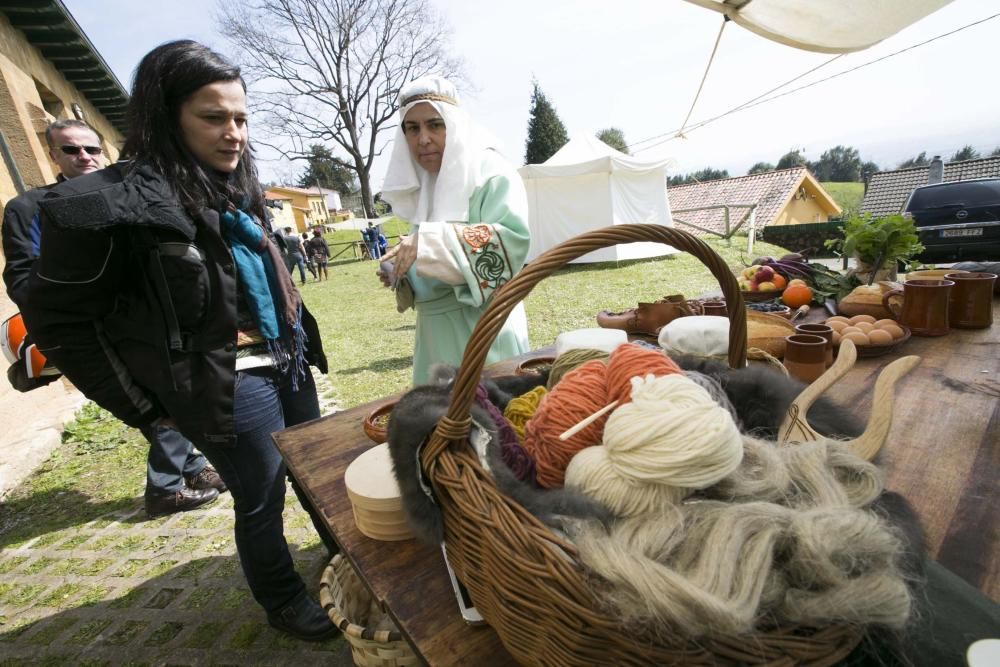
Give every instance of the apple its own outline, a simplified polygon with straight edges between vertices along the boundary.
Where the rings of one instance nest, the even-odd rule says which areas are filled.
[[[758,283],[757,287],[759,291],[776,291],[777,289],[776,285],[772,282],[768,281]]]
[[[760,268],[755,275],[755,279],[759,282],[765,282],[769,281],[773,278],[774,274],[774,270],[770,267],[765,266]]]
[[[756,266],[751,266],[744,269],[741,275],[748,280],[752,280],[754,277],[757,271],[760,267]]]
[[[795,279],[788,281],[787,287],[789,287],[795,285],[800,285],[807,286],[807,284],[804,280],[800,279]]]

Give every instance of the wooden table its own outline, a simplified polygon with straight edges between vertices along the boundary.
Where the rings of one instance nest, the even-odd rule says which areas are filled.
[[[343,479],[345,469],[354,459],[373,445],[362,430],[362,420],[376,406],[388,400],[382,399],[277,433],[274,438],[290,469],[324,519],[330,532],[365,584],[390,615],[410,645],[430,665],[457,665],[496,666],[517,664],[500,642],[495,632],[487,626],[469,627],[461,617],[440,549],[428,547],[411,540],[396,542],[381,542],[366,537],[356,528]],[[509,361],[491,367],[490,372],[499,375],[512,373],[517,363]],[[545,356],[543,350],[528,356]]]
[[[893,429],[878,461],[887,473],[889,488],[903,494],[914,506],[924,524],[930,555],[993,599],[1000,600],[1000,546],[997,541],[1000,510],[1000,302],[994,302],[994,327],[984,330],[954,330],[943,338],[912,337],[897,353],[858,361],[855,368],[829,392],[839,402],[856,407],[861,417],[868,415],[875,379],[882,368],[901,355],[917,354],[923,363],[897,385]],[[277,433],[274,439],[290,467],[366,585],[384,605],[411,646],[431,665],[503,665],[515,663],[489,627],[468,627],[461,619],[439,550],[421,546],[412,540],[390,543],[371,540],[356,530],[342,477],[347,464],[372,445],[362,431],[361,421],[379,400]],[[510,374],[517,362],[511,361],[491,367],[491,374]],[[531,356],[551,356],[551,349],[538,351]]]

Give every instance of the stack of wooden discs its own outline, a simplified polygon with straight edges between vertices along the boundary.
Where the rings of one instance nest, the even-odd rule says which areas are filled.
[[[394,475],[387,443],[383,443],[368,450],[352,462],[345,471],[345,483],[358,529],[367,536],[381,541],[395,541],[409,539],[413,536],[406,522],[402,507],[401,494]]]

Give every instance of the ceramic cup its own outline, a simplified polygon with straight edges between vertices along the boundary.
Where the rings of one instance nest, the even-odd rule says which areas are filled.
[[[894,289],[885,293],[882,298],[883,306],[891,312],[896,320],[903,326],[910,328],[913,335],[922,336],[938,336],[947,335],[949,328],[949,297],[955,282],[951,280],[937,279],[906,280],[902,290]],[[889,300],[899,296],[903,299],[902,306]]]
[[[707,301],[702,304],[702,314],[706,316],[717,316],[728,317],[728,312],[725,301]]]
[[[817,323],[798,324],[795,329],[798,334],[817,335],[823,338],[827,341],[825,361],[826,368],[829,368],[833,362],[833,329],[829,325]]]
[[[993,288],[997,278],[997,274],[978,272],[963,272],[945,275],[945,279],[955,282],[949,298],[949,323],[952,328],[965,328],[974,329],[991,327],[993,320]]]
[[[786,344],[783,362],[790,375],[808,384],[819,378],[826,371],[826,352],[827,340],[823,337],[811,334],[796,334],[785,337]]]

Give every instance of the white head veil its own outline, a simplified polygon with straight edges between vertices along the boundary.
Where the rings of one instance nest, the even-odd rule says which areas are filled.
[[[399,95],[399,124],[396,130],[389,166],[383,183],[382,198],[392,205],[394,213],[412,223],[431,221],[467,222],[469,201],[473,191],[492,174],[483,174],[482,163],[490,143],[483,132],[474,127],[467,115],[458,105],[458,94],[453,84],[441,77],[429,76],[412,81],[401,89]],[[441,116],[446,126],[446,138],[440,171],[436,174],[430,173],[413,159],[402,127],[404,116],[414,106],[421,103],[431,104]]]

